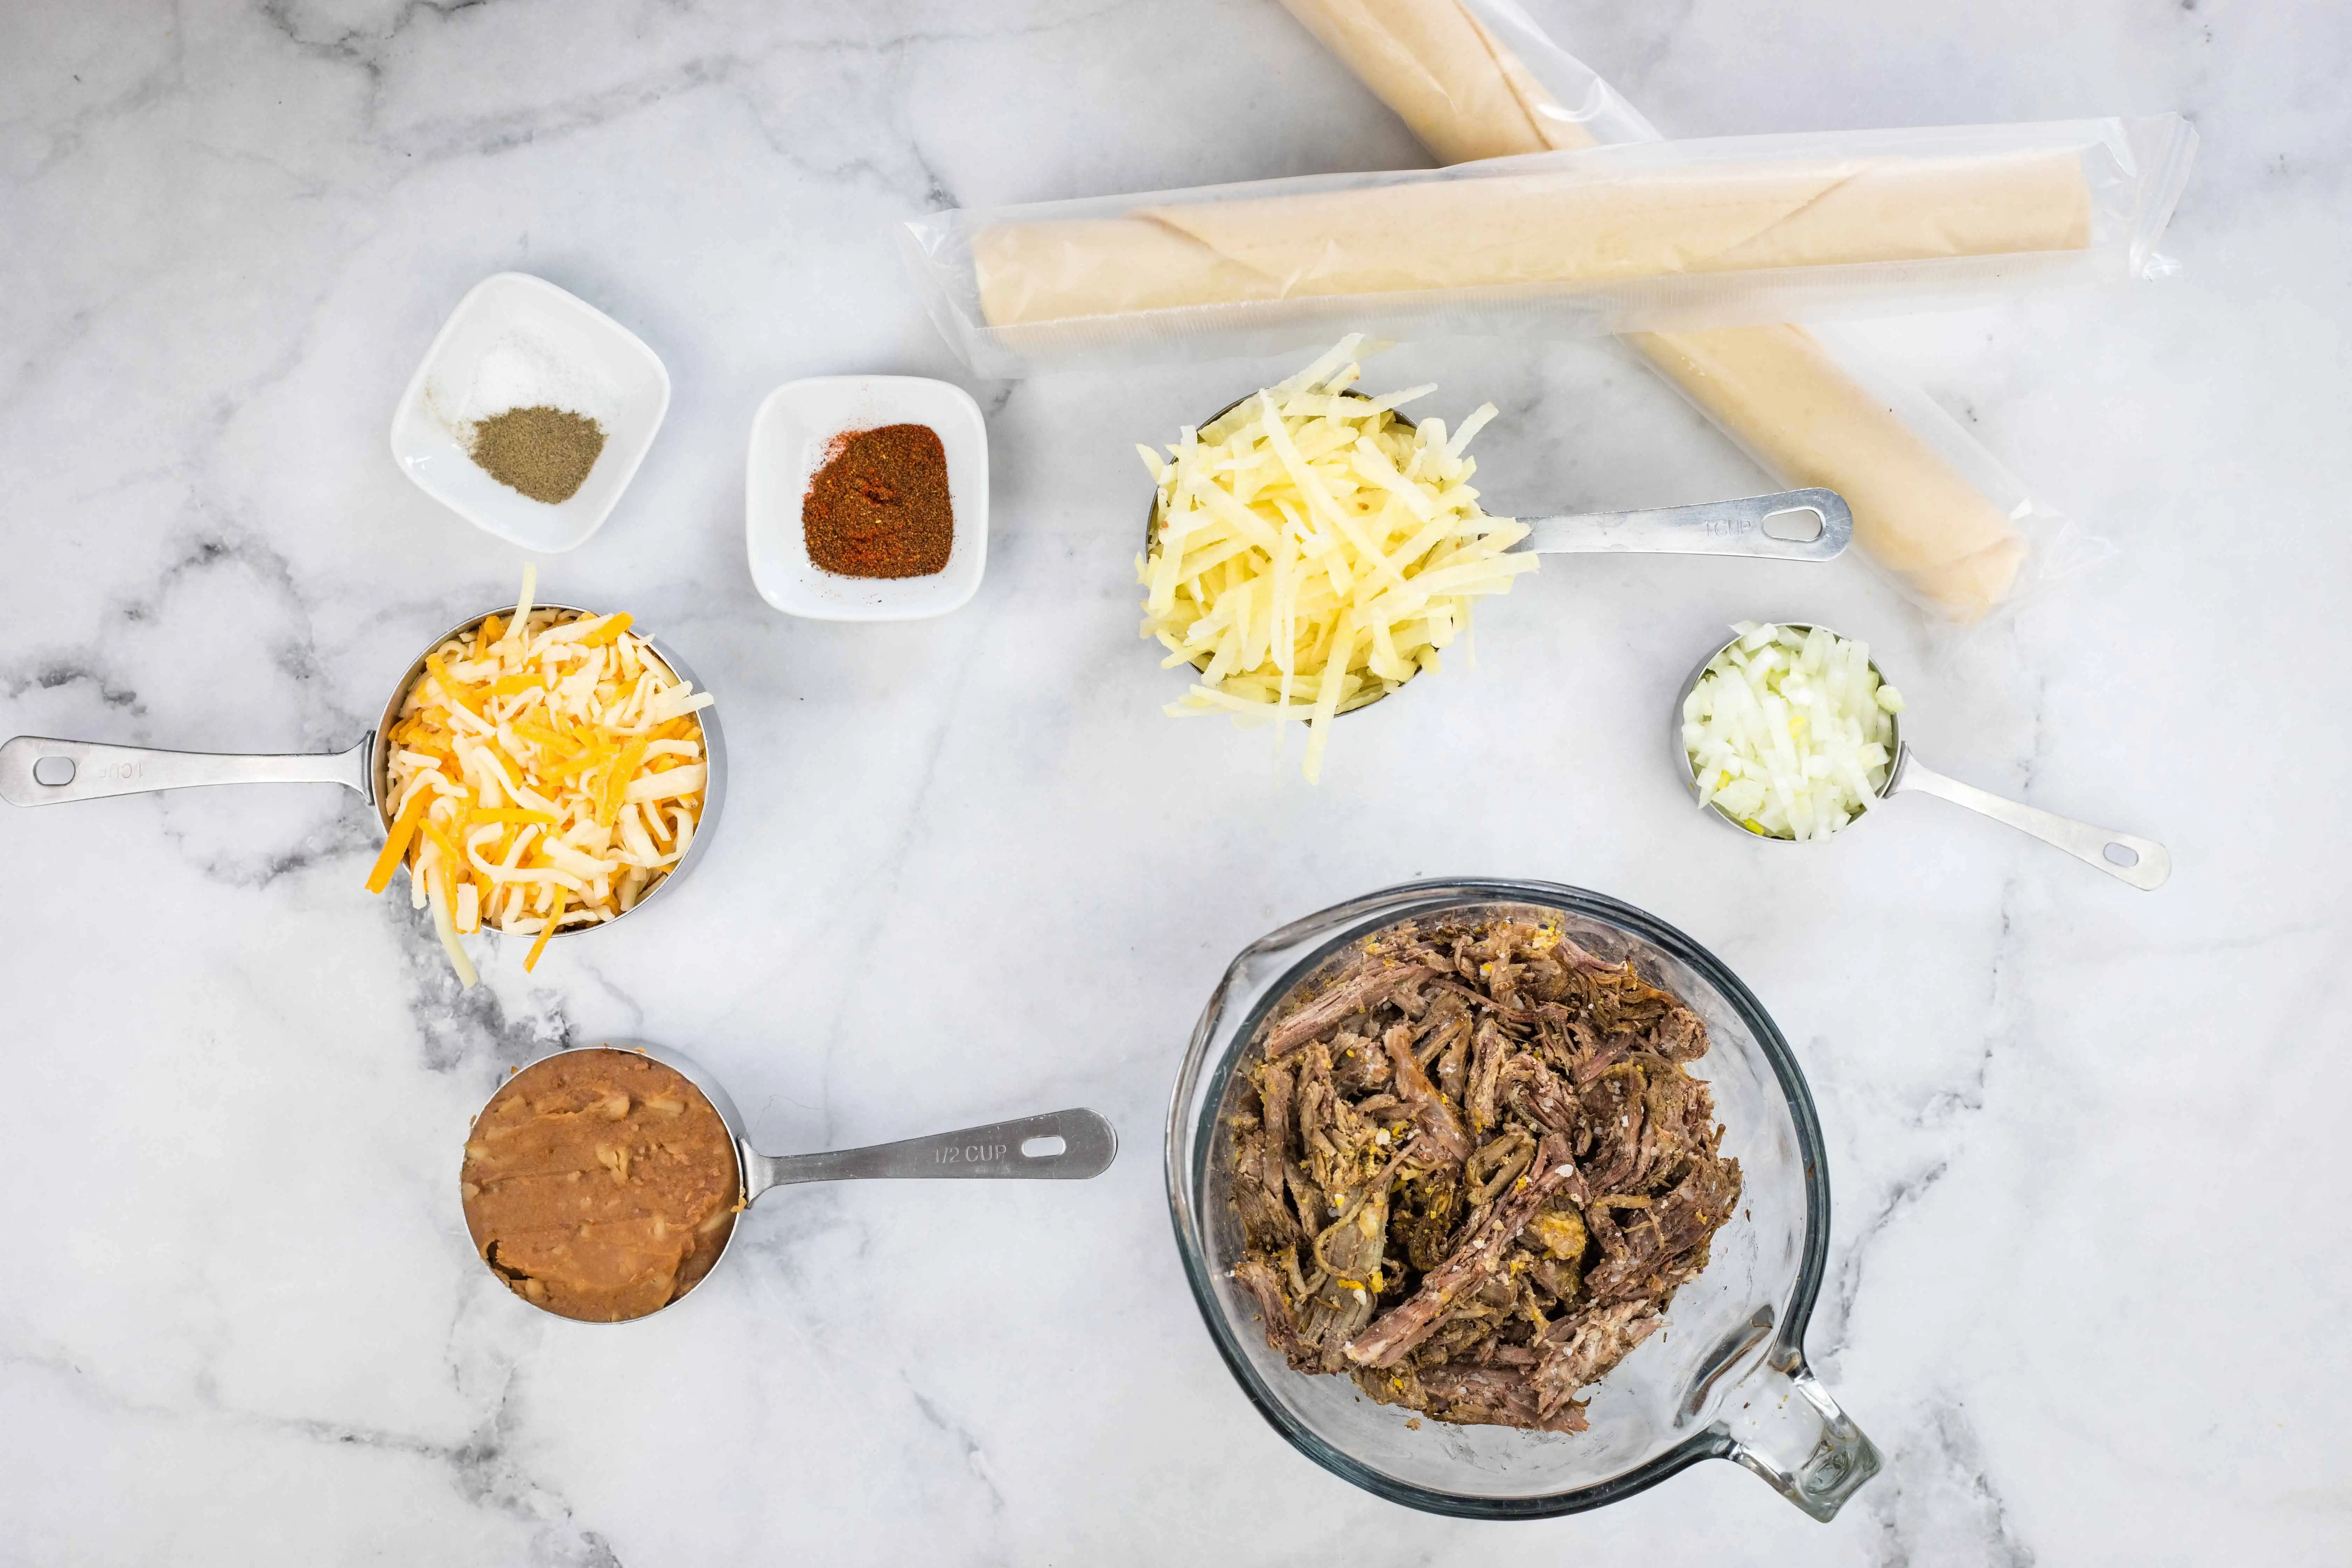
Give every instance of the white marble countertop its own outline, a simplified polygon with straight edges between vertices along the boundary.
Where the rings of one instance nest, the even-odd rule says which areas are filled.
[[[368,899],[362,808],[331,786],[201,791],[0,816],[5,1260],[0,1267],[0,1560],[30,1563],[1859,1563],[2315,1562],[2352,1556],[2352,1498],[2327,1411],[2352,1402],[2343,1231],[2345,831],[2307,792],[2352,770],[2334,646],[2352,574],[2343,363],[2350,25],[2223,4],[1630,8],[1538,0],[1538,16],[1682,134],[2189,110],[2206,143],[2169,242],[2186,274],[2126,291],[1873,325],[1869,334],[2122,557],[1949,662],[1867,570],[1648,560],[1556,563],[1481,617],[1479,663],[1347,724],[1317,790],[1249,733],[1167,721],[1128,578],[1144,489],[1131,452],[1273,368],[1253,363],[973,384],[922,319],[886,228],[919,209],[1423,162],[1405,133],[1268,0],[1017,5],[48,0],[0,11],[0,731],[258,752],[350,744],[425,637],[510,594],[524,561],[413,489],[384,449],[391,405],[441,318],[482,275],[532,270],[609,310],[666,357],[677,399],[633,490],[587,549],[541,563],[548,594],[626,606],[675,638],[721,696],[735,765],[719,852],[667,908],[522,972],[516,946],[480,944],[486,984],[463,997],[405,900]],[[1380,1503],[1309,1465],[1250,1411],[1203,1334],[1171,1247],[1158,1152],[1177,1054],[1227,958],[1271,925],[1390,881],[1475,871],[1573,881],[1643,905],[1711,946],[1753,985],[1797,1047],[1828,1126],[1836,1220],[1813,1356],[1890,1464],[1834,1525],[1817,1527],[1729,1464],[1704,1465],[1620,1507],[1532,1525],[1465,1525]],[[509,1066],[615,1033],[688,1048],[724,1079],[768,1148],[816,1149],[1079,1102],[1112,1116],[1126,1147],[1097,1183],[813,1188],[764,1202],[726,1271],[680,1310],[630,1331],[584,1330],[527,1311],[470,1259],[453,1186],[466,1118]],[[1871,638],[1912,698],[1909,737],[1948,772],[2169,842],[2171,885],[2143,896],[1990,823],[1919,801],[1818,852],[1746,845],[1693,816],[1661,757],[1664,706],[1717,626],[1749,615],[1817,617]],[[970,607],[927,624],[845,627],[785,619],[755,598],[742,555],[743,443],[759,397],[787,378],[856,370],[961,379],[989,411],[996,475],[989,577]],[[1671,502],[1759,487],[1746,461],[1611,345],[1408,347],[1372,373],[1511,411],[1481,444],[1497,504]]]

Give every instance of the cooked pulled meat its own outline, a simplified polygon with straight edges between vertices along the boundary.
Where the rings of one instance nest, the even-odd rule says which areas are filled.
[[[1577,1174],[1564,1141],[1554,1135],[1537,1151],[1538,1169],[1533,1175],[1504,1176],[1512,1184],[1507,1195],[1491,1207],[1441,1265],[1423,1275],[1412,1295],[1383,1314],[1379,1321],[1343,1347],[1349,1361],[1378,1368],[1392,1366],[1449,1320],[1457,1301],[1494,1281],[1508,1264],[1507,1249],[1539,1207]]]
[[[1536,1376],[1512,1366],[1450,1363],[1394,1375],[1369,1371],[1357,1373],[1358,1385],[1378,1402],[1405,1405],[1454,1424],[1490,1424],[1562,1432],[1578,1432],[1587,1428],[1580,1404],[1567,1400],[1547,1406]]]
[[[1234,1281],[1256,1302],[1269,1345],[1302,1372],[1349,1374],[1368,1396],[1448,1421],[1574,1433],[1586,1426],[1577,1392],[1596,1383],[1658,1328],[1674,1290],[1706,1267],[1710,1240],[1738,1205],[1738,1163],[1722,1156],[1709,1087],[1685,1069],[1707,1048],[1705,1023],[1675,995],[1578,947],[1542,911],[1514,907],[1464,910],[1390,928],[1358,944],[1281,1005],[1253,1043],[1246,1089],[1230,1116],[1232,1193],[1247,1248]]]

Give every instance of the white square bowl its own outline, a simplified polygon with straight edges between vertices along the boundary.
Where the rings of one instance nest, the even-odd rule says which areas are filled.
[[[653,351],[627,329],[567,291],[529,274],[493,274],[469,290],[441,329],[402,396],[390,429],[394,459],[419,487],[480,529],[533,552],[553,553],[576,549],[601,527],[640,466],[666,415],[671,390],[667,372]],[[598,419],[607,441],[580,490],[563,502],[550,505],[531,499],[493,479],[467,456],[465,426],[499,409],[468,407],[469,393],[491,350],[511,339],[530,345],[530,352],[567,368],[573,381],[594,395],[578,399],[597,405],[572,410]]]
[[[989,470],[985,424],[979,406],[963,389],[938,380],[902,376],[841,376],[803,379],[777,387],[761,404],[752,424],[746,478],[747,551],[755,584],[766,602],[786,613],[815,619],[874,621],[925,618],[956,610],[971,598],[984,574],[988,525]],[[954,527],[950,560],[939,574],[912,578],[856,578],[825,572],[810,560],[801,509],[811,479],[836,436],[896,424],[923,424],[939,434],[946,460]]]

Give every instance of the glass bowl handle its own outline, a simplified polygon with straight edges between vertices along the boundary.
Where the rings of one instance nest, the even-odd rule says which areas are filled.
[[[1827,1522],[1882,1467],[1882,1454],[1819,1383],[1799,1352],[1783,1368],[1787,1387],[1778,1376],[1759,1380],[1751,1405],[1723,1424],[1729,1444],[1726,1457],[1751,1471],[1814,1519]]]

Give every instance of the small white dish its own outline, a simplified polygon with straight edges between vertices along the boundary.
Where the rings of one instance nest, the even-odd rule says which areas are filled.
[[[468,291],[437,334],[398,403],[389,438],[395,460],[419,487],[480,529],[535,552],[556,553],[577,548],[600,528],[634,477],[662,423],[670,399],[670,378],[657,355],[627,329],[569,292],[531,275],[510,272],[491,275]],[[541,401],[595,418],[606,433],[606,443],[579,491],[560,504],[542,503],[510,489],[476,465],[467,453],[467,427],[479,417]]]
[[[747,550],[754,584],[766,602],[788,614],[826,620],[876,621],[925,618],[955,611],[973,596],[984,574],[988,527],[989,473],[986,428],[979,405],[962,389],[942,381],[906,376],[837,376],[800,380],[783,384],[768,395],[754,416],[746,479]],[[938,574],[911,578],[856,578],[823,571],[810,559],[801,512],[808,483],[837,436],[895,424],[923,424],[937,432],[945,452],[954,533],[948,564]]]

